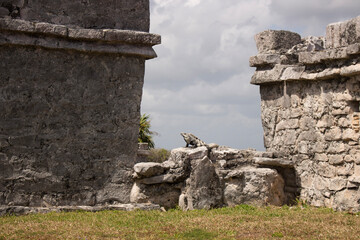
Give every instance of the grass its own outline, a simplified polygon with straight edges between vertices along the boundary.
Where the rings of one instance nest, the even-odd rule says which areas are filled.
[[[263,207],[259,208],[246,205],[242,205],[231,208],[225,208],[209,210],[198,210],[183,212],[177,209],[165,212],[157,211],[138,211],[128,212],[120,211],[82,212],[69,212],[27,215],[28,216],[10,216],[0,217],[0,240],[9,239],[102,239],[123,239],[127,240],[136,239],[228,239],[354,239],[360,239],[360,215],[341,212],[335,212],[330,209],[298,206],[294,207]]]

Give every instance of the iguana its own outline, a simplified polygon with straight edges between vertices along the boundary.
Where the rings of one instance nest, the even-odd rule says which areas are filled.
[[[186,143],[186,147],[190,147],[188,146],[191,145],[195,147],[195,148],[197,147],[204,146],[208,147],[208,145],[204,142],[194,135],[190,133],[180,133],[183,137]]]

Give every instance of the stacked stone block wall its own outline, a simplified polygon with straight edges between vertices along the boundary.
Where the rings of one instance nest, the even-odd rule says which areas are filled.
[[[262,120],[264,132],[264,145],[268,151],[279,152],[294,163],[297,185],[301,187],[301,198],[312,205],[332,207],[336,209],[360,211],[360,204],[360,150],[359,139],[360,65],[360,16],[346,22],[331,24],[327,27],[326,37],[310,37],[303,39],[295,33],[283,31],[266,31],[259,34],[255,37],[260,54],[250,58],[250,65],[257,68],[252,80],[253,84],[260,85]],[[276,47],[277,42],[288,42],[282,47]]]
[[[160,36],[147,33],[149,20],[148,11],[148,1],[139,0],[127,1],[32,1],[0,1],[0,56],[0,205],[22,206],[92,205],[119,202],[128,202],[132,184],[131,173],[136,160],[138,127],[144,74],[145,60],[157,57],[151,46],[160,43]]]

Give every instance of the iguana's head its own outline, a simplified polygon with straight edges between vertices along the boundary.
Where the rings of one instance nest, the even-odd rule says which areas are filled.
[[[184,132],[180,133],[180,134],[184,139],[186,142],[188,141],[189,137],[190,137],[188,133],[182,133]]]
[[[182,132],[182,133],[179,134],[183,137],[186,137],[191,136],[189,135],[191,134],[187,133]]]

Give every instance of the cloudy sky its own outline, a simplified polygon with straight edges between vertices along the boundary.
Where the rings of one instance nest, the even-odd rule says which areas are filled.
[[[258,86],[254,86],[249,83],[255,69],[249,67],[248,58],[257,53],[253,36],[257,33],[269,29],[294,31],[305,37],[310,35],[317,36],[324,36],[326,27],[330,23],[346,20],[360,15],[360,0],[354,0],[170,0],[150,0],[151,8],[151,25],[150,32],[160,34],[162,38],[162,44],[154,48],[159,58],[147,61],[141,112],[151,115],[152,129],[160,134],[154,138],[156,147],[170,149],[183,146],[184,142],[179,132],[191,132],[207,143],[213,142],[223,145],[241,149],[252,148],[263,150],[263,139],[260,115],[260,99]]]

